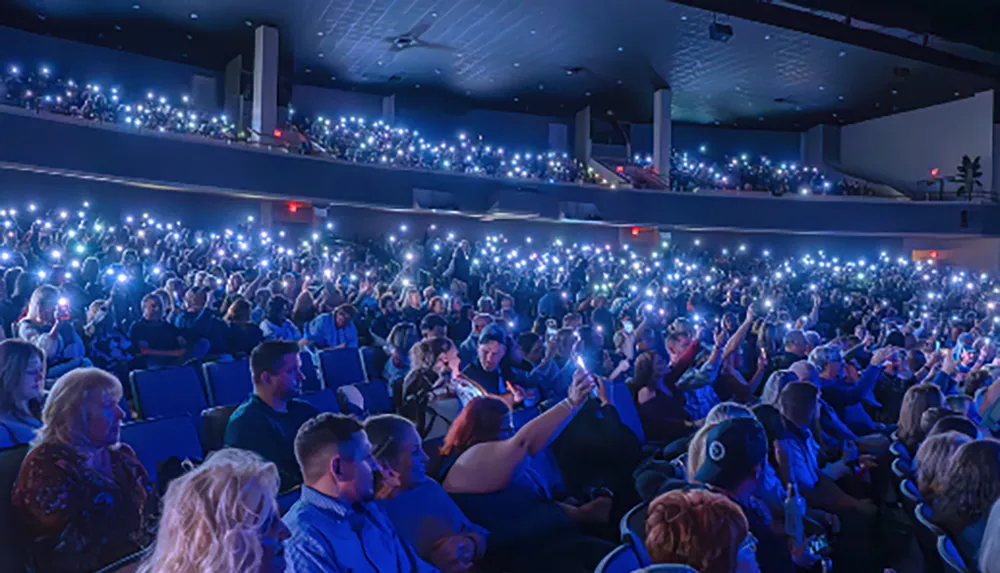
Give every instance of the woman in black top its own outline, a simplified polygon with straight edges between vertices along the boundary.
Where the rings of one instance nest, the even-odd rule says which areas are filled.
[[[229,307],[224,320],[227,325],[226,338],[230,354],[237,356],[248,355],[263,339],[263,335],[258,325],[254,324],[250,321],[251,307],[249,302],[240,297],[235,299]]]

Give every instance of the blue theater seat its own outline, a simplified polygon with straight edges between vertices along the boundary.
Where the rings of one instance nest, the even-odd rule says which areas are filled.
[[[642,566],[632,548],[628,545],[622,545],[617,547],[602,559],[596,568],[595,573],[631,573]]]
[[[342,410],[336,394],[334,390],[328,388],[317,392],[305,393],[298,397],[317,408],[320,412],[327,413],[340,413]]]
[[[366,381],[360,354],[358,349],[347,348],[322,350],[319,354],[320,367],[326,388],[336,389],[341,386],[356,384]]]
[[[209,406],[203,385],[194,366],[189,365],[181,367],[167,369],[134,371],[129,375],[136,407],[142,418],[155,418],[198,413]]]
[[[622,423],[632,431],[643,445],[646,444],[646,439],[639,414],[631,393],[626,383],[612,383],[610,390]]]
[[[373,346],[364,346],[360,350],[366,378],[370,382],[381,378],[384,367],[389,357],[381,347]]]
[[[946,573],[969,573],[969,568],[953,542],[946,534],[939,537],[937,542],[938,552],[944,564]]]
[[[206,454],[220,449],[224,447],[224,440],[225,432],[229,419],[234,411],[238,408],[238,405],[225,405],[211,408],[202,411],[200,416],[201,420],[201,441],[203,449]]]
[[[174,456],[180,460],[189,459],[200,462],[204,457],[204,451],[200,442],[194,416],[182,415],[135,422],[123,425],[121,429],[121,441],[132,447],[152,480],[157,481],[158,465]]]
[[[302,369],[305,379],[302,384],[302,392],[317,392],[323,389],[323,382],[320,377],[313,355],[307,351],[302,351],[300,354]]]
[[[238,404],[244,401],[253,390],[253,385],[248,358],[234,361],[222,362],[211,362],[203,365],[203,373],[209,395],[209,401],[214,406]]]
[[[645,547],[646,529],[646,521],[649,503],[643,502],[630,510],[624,515],[620,523],[621,542],[630,546],[642,565],[651,565],[651,560]]]
[[[388,391],[387,385],[379,380],[367,382],[345,386],[342,386],[337,389],[338,400],[340,401],[342,410],[346,413],[350,413],[346,398],[342,395],[342,391],[347,387],[355,388],[362,396],[364,403],[364,412],[366,416],[388,413],[392,412],[392,406]]]

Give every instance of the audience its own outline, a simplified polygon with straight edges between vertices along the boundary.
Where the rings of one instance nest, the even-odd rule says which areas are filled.
[[[349,304],[341,304],[331,313],[325,313],[317,317],[309,323],[306,329],[306,338],[319,349],[359,348],[358,331],[353,321],[357,313],[355,307]]]
[[[911,455],[916,451],[924,437],[921,427],[921,419],[925,411],[931,408],[940,408],[945,401],[939,387],[929,384],[919,384],[907,389],[902,402],[897,432],[898,438],[906,448]]]
[[[420,558],[432,564],[446,573],[466,571],[486,554],[487,531],[469,520],[439,484],[426,474],[426,465],[429,459],[422,446],[422,440],[412,422],[395,414],[370,417],[365,423],[365,432],[371,441],[375,459],[386,476],[377,492],[381,504],[401,537],[415,549]]]
[[[277,466],[281,480],[281,492],[303,482],[293,448],[295,436],[302,424],[319,413],[315,407],[297,398],[301,391],[301,384],[304,379],[298,347],[294,342],[271,341],[260,344],[250,355],[250,367],[254,386],[253,393],[232,414],[226,427],[224,441],[226,446],[254,451]]]
[[[511,425],[508,406],[497,398],[485,397],[473,399],[452,423],[441,450],[442,462],[439,477],[443,486],[469,518],[490,531],[489,555],[492,562],[519,571],[591,571],[610,548],[607,543],[583,534],[580,525],[607,523],[611,499],[601,497],[579,506],[553,500],[544,478],[524,461],[541,453],[558,435],[585,402],[594,384],[585,372],[578,370],[570,387],[568,397],[515,432]]]
[[[120,442],[120,428],[124,413],[118,405],[123,388],[113,376],[94,368],[78,368],[58,378],[48,397],[42,415],[42,424],[21,467],[12,496],[15,517],[29,543],[30,557],[39,572],[92,572],[148,545],[152,538],[157,510],[156,489],[132,448]]]
[[[373,457],[372,447],[361,424],[353,418],[336,414],[323,413],[309,420],[300,428],[295,438],[294,451],[304,479],[301,496],[284,517],[292,536],[284,543],[290,571],[294,573],[318,573],[332,571],[390,571],[404,573],[438,570],[417,556],[412,546],[402,539],[383,509],[375,502],[375,475],[381,471]]]
[[[0,342],[0,447],[10,447],[29,443],[33,441],[37,432],[42,426],[42,407],[45,400],[44,383],[46,375],[44,353],[36,346],[24,341],[11,339]]]
[[[154,545],[138,569],[138,573],[199,573],[209,571],[224,573],[279,573],[285,570],[283,543],[290,533],[280,518],[276,499],[280,480],[276,467],[250,452],[236,449],[224,449],[212,453],[201,466],[172,481],[163,499],[163,510]]]
[[[93,366],[85,355],[86,349],[82,340],[70,324],[68,302],[59,298],[59,290],[48,285],[37,288],[31,295],[25,318],[18,323],[18,337],[35,345],[43,351],[47,361],[46,368],[49,376],[57,377],[75,368]]]

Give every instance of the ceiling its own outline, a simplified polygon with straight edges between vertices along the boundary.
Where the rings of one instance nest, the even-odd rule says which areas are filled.
[[[716,15],[697,6],[714,4],[712,0],[616,0],[284,0],[7,0],[0,8],[0,21],[14,27],[219,70],[238,53],[252,57],[254,28],[261,23],[279,27],[283,81],[378,93],[393,93],[432,105],[477,107],[566,116],[589,104],[596,116],[648,123],[652,117],[652,90],[669,85],[673,91],[672,115],[676,121],[764,128],[803,128],[822,122],[850,122],[963,97],[996,86],[991,68],[938,65],[940,60],[922,57],[924,48],[891,53],[819,36],[753,21],[754,14],[742,9],[740,16]],[[827,10],[846,4],[883,8],[896,0],[793,0]],[[733,26],[735,34],[726,44],[709,39],[708,29],[713,20]],[[409,32],[428,45],[394,51],[390,39]],[[985,34],[980,47],[997,48],[998,36]],[[961,36],[961,30],[933,20],[943,33]]]

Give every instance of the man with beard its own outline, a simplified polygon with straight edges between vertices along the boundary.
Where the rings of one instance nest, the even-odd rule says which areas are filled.
[[[412,547],[402,540],[383,509],[375,503],[375,473],[380,472],[374,458],[382,456],[382,452],[374,452],[362,425],[354,418],[338,414],[323,413],[306,422],[299,430],[294,442],[294,452],[305,481],[300,498],[283,518],[292,535],[285,543],[289,571],[296,573],[345,572],[370,573],[384,572],[413,573],[431,573],[439,571],[417,557]]]
[[[254,387],[253,393],[231,414],[225,433],[224,442],[226,446],[254,451],[277,466],[281,477],[281,491],[287,490],[303,482],[293,448],[296,433],[305,422],[319,413],[316,408],[304,401],[297,399],[305,376],[302,372],[298,344],[291,342],[271,341],[262,343],[253,350],[250,356],[250,366]]]

